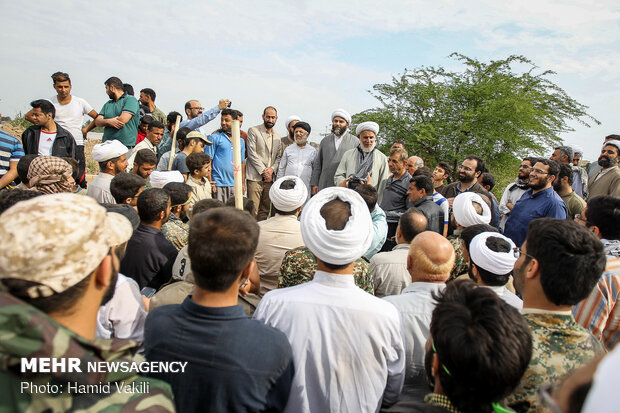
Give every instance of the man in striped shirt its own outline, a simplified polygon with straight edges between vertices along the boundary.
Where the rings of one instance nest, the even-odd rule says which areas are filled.
[[[17,164],[20,158],[24,156],[24,151],[22,146],[18,139],[0,130],[0,189],[17,185],[14,181],[17,176]]]
[[[606,195],[601,195],[590,199],[585,208],[575,221],[589,228],[603,243],[607,259],[605,270],[597,284],[588,297],[573,308],[573,313],[577,322],[592,332],[604,345],[609,352],[620,339],[620,222],[620,198]]]

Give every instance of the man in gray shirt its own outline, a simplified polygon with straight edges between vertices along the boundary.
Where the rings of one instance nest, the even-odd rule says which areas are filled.
[[[412,205],[425,215],[428,221],[428,230],[443,234],[444,215],[441,207],[434,202],[432,195],[434,190],[433,181],[428,176],[414,176],[410,182],[410,187],[407,193],[409,197],[409,201]]]

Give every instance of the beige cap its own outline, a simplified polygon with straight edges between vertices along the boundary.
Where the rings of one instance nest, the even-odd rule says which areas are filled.
[[[4,212],[0,221],[0,279],[13,278],[39,283],[50,288],[34,288],[27,293],[33,298],[61,293],[85,278],[99,265],[112,247],[126,242],[132,235],[132,227],[128,219],[117,213],[109,213],[92,198],[70,193],[62,193],[43,196],[20,202]]]
[[[195,131],[191,131],[193,132],[189,132],[186,136],[185,139],[195,138],[199,138],[208,146],[212,145],[212,142],[207,139],[202,133]]]

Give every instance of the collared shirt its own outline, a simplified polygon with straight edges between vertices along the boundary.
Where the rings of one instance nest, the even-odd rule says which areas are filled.
[[[188,296],[182,303],[156,308],[148,316],[145,327],[145,355],[148,360],[165,362],[176,361],[187,362],[186,369],[182,374],[170,372],[155,373],[150,375],[163,379],[172,386],[177,412],[243,412],[282,411],[287,402],[295,369],[293,364],[291,346],[282,332],[250,319],[244,313],[243,307],[238,305],[227,307],[209,307],[198,304]],[[248,349],[247,343],[252,343],[252,349]]]
[[[382,252],[374,255],[370,261],[370,272],[373,279],[375,294],[378,297],[400,294],[404,288],[408,286],[411,282],[411,276],[407,269],[407,258],[410,244],[397,244],[392,251]]]
[[[565,203],[567,207],[567,219],[572,220],[576,215],[581,213],[586,206],[586,203],[574,190],[569,194],[561,197]]]
[[[100,203],[107,203],[116,204],[116,202],[110,191],[110,185],[111,181],[114,177],[113,175],[101,172],[95,177],[95,178],[88,186],[87,195],[93,198]]]
[[[518,310],[521,311],[523,307],[523,302],[520,298],[510,291],[504,286],[483,286],[492,290],[504,301]]]
[[[400,295],[393,295],[382,298],[395,306],[401,315],[406,353],[406,377],[401,400],[421,400],[423,396],[429,392],[424,367],[425,345],[430,333],[430,324],[433,311],[437,303],[431,296],[444,290],[445,284],[441,283],[413,282],[406,287]]]
[[[587,298],[582,301],[573,308],[573,313],[577,322],[581,325],[586,328],[598,339],[604,344],[607,350],[611,350],[620,340],[620,256],[608,256],[605,270],[597,284]]]
[[[432,195],[428,195],[418,200],[412,205],[418,209],[424,214],[428,221],[427,226],[427,230],[436,232],[443,235],[444,217],[442,208],[433,201]]]
[[[517,246],[521,246],[526,238],[529,223],[535,219],[543,217],[566,219],[568,211],[566,205],[558,194],[554,191],[553,187],[549,187],[534,194],[532,188],[525,192],[515,205],[509,217],[506,222],[504,235],[512,239]]]
[[[394,179],[393,173],[387,180],[381,202],[381,208],[385,211],[387,220],[389,222],[398,222],[400,217],[407,209],[407,194],[410,184],[411,176],[407,170],[399,179]]]
[[[517,184],[518,179],[506,187],[503,193],[499,203],[500,221],[500,227],[502,230],[505,228],[505,224],[511,211],[507,206],[508,203],[515,204],[527,190],[527,188],[520,188]]]
[[[172,268],[177,254],[177,250],[171,242],[167,240],[161,231],[151,226],[141,223],[135,231],[128,242],[126,252],[120,266],[120,272],[135,280],[141,289],[147,286],[157,289],[171,278]]]
[[[108,119],[120,116],[124,111],[132,114],[131,118],[122,128],[118,129],[108,126],[104,128],[102,142],[117,139],[126,146],[130,147],[135,145],[138,131],[139,117],[139,104],[136,98],[125,93],[117,100],[111,99],[105,103],[100,112],[104,119]]]
[[[131,150],[131,154],[128,156],[127,163],[128,161],[127,171],[133,170],[134,162],[135,158],[138,151],[144,149],[148,149],[152,151],[157,156],[157,146],[153,145],[148,139],[144,139],[139,143]]]
[[[210,146],[206,146],[204,152],[210,156],[212,160],[212,179],[218,187],[230,187],[234,186],[234,177],[233,156],[232,143],[228,135],[222,132],[216,132],[208,138],[214,143]],[[241,159],[245,159],[245,143],[241,139]]]
[[[314,147],[307,143],[304,147],[294,144],[287,146],[282,155],[276,176],[280,177],[292,175],[300,177],[308,189],[310,196],[310,181],[312,173],[312,165],[318,152]],[[309,195],[307,199],[311,199]]]
[[[371,216],[373,225],[374,234],[372,242],[368,249],[362,256],[369,260],[378,252],[380,251],[387,237],[388,227],[386,219],[386,215],[384,211],[377,205],[376,205],[374,210],[371,212]]]
[[[218,106],[215,107],[203,112],[202,114],[192,119],[186,119],[180,122],[179,127],[187,127],[192,130],[195,130],[201,127],[217,117],[220,112],[220,110]],[[202,130],[203,135],[208,136],[208,132],[206,135]]]
[[[0,130],[0,178],[4,176],[9,170],[11,162],[18,162],[25,154],[22,146],[18,139]]]
[[[569,310],[567,315],[539,310],[534,312],[524,307],[523,312],[532,334],[532,356],[529,365],[518,386],[507,399],[507,405],[518,411],[525,411],[537,413],[542,413],[543,409],[538,403],[536,392],[539,386],[545,383],[558,383],[576,369],[586,364],[594,357],[604,353],[603,346],[592,334],[576,323]]]
[[[312,280],[317,269],[317,264],[316,259],[306,246],[301,246],[286,252],[283,259],[280,267],[279,280],[279,288],[290,287],[308,282]],[[360,258],[354,262],[353,273],[355,283],[358,287],[371,294],[375,293],[371,275],[369,271],[369,264],[366,259]]]
[[[185,223],[178,217],[174,213],[170,213],[168,221],[162,225],[161,231],[166,238],[168,240],[173,244],[178,251],[188,244],[189,224]]]
[[[265,295],[254,314],[255,318],[284,332],[291,343],[295,365],[295,374],[286,412],[377,412],[382,400],[385,405],[393,404],[398,399],[404,378],[405,361],[400,319],[398,312],[394,306],[363,291],[354,285],[353,275],[338,275],[317,270],[312,281],[299,287],[274,290]]]
[[[300,223],[295,215],[284,215],[276,214],[275,216],[266,220],[258,222],[260,229],[259,239],[255,257],[260,277],[260,292],[259,296],[263,296],[268,292],[278,287],[279,270],[285,253],[294,248],[305,245],[301,235]]]
[[[97,314],[96,335],[97,338],[108,339],[112,338],[131,339],[140,344],[143,344],[144,329],[144,325],[147,315],[147,313],[143,307],[140,290],[136,282],[130,278],[119,273],[115,287],[112,299],[100,307]]]
[[[189,175],[187,180],[187,184],[192,188],[192,192],[190,196],[190,201],[189,201],[192,206],[197,202],[203,199],[212,199],[212,191],[210,182],[206,178],[202,178],[202,180],[198,180],[193,177]]]

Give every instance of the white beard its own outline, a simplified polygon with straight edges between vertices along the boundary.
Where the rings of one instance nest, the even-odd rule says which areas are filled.
[[[368,153],[372,151],[375,147],[376,146],[376,142],[374,142],[372,146],[370,148],[366,148],[362,143],[360,146],[363,152]]]

